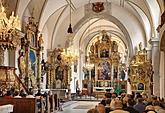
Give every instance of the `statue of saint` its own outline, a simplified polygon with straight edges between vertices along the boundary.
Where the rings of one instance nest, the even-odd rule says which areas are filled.
[[[90,48],[90,51],[93,55],[94,53],[94,45],[92,44]]]
[[[95,53],[98,54],[98,50],[100,42],[99,37],[98,35],[97,40],[97,42],[95,44]]]
[[[139,51],[142,51],[142,42],[140,42],[139,45]]]
[[[109,41],[109,37],[104,29],[102,32],[102,41],[108,42]]]
[[[118,52],[118,46],[116,42],[117,41],[113,41],[112,46],[112,52]]]
[[[43,46],[44,42],[42,34],[41,35],[40,33],[39,40],[38,44],[40,45],[38,45],[41,49],[44,45]]]
[[[25,74],[25,70],[26,66],[24,57],[24,53],[21,49],[19,52],[18,63],[18,67],[20,72],[20,76],[22,79]]]

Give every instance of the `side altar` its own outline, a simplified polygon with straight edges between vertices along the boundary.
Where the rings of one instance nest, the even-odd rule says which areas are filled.
[[[147,60],[147,51],[144,49],[139,48],[139,51],[137,53],[132,59],[130,63],[130,64],[128,72],[128,82],[130,83],[131,91],[134,92],[142,92],[147,93],[150,97],[153,93],[153,73],[154,73],[153,71],[152,62],[151,60]]]
[[[47,70],[47,84],[46,82],[47,86],[45,86],[49,89],[51,89],[52,93],[56,93],[61,97],[59,98],[64,98],[65,94],[67,94],[68,99],[72,99],[71,98],[70,81],[72,80],[71,77],[71,69],[70,60],[69,62],[66,58],[65,60],[64,54],[63,54],[65,50],[62,48],[56,48],[53,50],[49,50],[48,53],[48,60],[46,64]]]

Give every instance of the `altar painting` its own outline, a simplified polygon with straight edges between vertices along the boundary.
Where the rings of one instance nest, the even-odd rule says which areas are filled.
[[[98,64],[98,80],[110,80],[110,63],[105,61],[106,62],[102,62]]]
[[[36,52],[35,54],[34,50],[31,49],[29,55],[30,59],[29,64],[29,68],[33,69],[32,70],[32,71],[31,75],[32,73],[35,77],[36,75]]]
[[[62,67],[61,66],[57,66],[56,69],[56,80],[61,80],[61,82],[64,78],[64,71]]]

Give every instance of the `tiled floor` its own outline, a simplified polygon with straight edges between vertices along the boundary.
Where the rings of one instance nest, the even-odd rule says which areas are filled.
[[[97,101],[71,101],[64,104],[64,106],[63,111],[59,111],[56,113],[86,113],[90,108],[94,108],[95,106],[96,105],[100,102]],[[78,106],[86,107],[83,109],[80,108],[79,110],[79,108],[75,109],[75,107],[80,107]],[[86,108],[87,107],[89,108]]]

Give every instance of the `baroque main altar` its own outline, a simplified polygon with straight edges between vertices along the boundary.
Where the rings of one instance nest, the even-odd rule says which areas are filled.
[[[115,91],[119,89],[125,92],[126,92],[126,78],[125,80],[126,72],[126,67],[125,63],[122,63],[121,58],[121,54],[118,50],[118,44],[116,41],[112,41],[111,36],[106,33],[103,29],[101,39],[98,35],[97,40],[97,41],[90,46],[89,57],[90,63],[94,64],[94,69],[93,67],[94,73],[94,75],[92,75],[91,80],[93,87],[93,89],[94,93],[99,94],[103,94],[107,91],[115,90]]]

